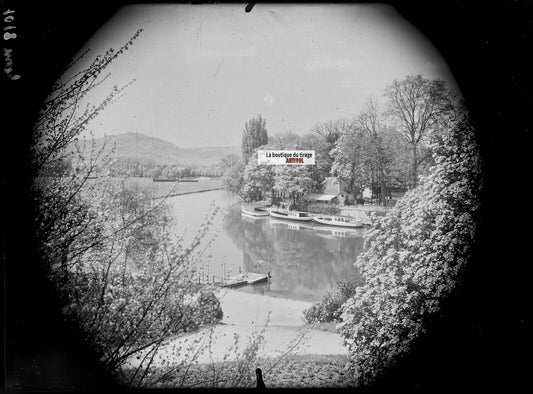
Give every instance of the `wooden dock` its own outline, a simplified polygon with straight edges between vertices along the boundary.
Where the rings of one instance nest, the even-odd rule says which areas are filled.
[[[247,285],[253,285],[261,283],[268,282],[270,277],[270,274],[248,273],[240,273],[242,274],[235,275],[227,278],[222,282],[215,282],[214,284],[219,287],[234,288],[239,287]]]

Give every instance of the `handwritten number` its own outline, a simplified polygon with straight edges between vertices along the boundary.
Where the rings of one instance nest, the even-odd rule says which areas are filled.
[[[4,40],[14,39],[18,36],[17,35],[16,33],[12,33],[6,32],[3,36]]]

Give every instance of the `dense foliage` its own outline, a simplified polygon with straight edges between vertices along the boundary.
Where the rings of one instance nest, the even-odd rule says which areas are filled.
[[[373,217],[373,228],[367,232],[365,242],[368,249],[358,257],[356,264],[365,283],[356,289],[355,295],[346,302],[343,308],[341,331],[349,350],[352,365],[361,384],[371,382],[410,350],[415,340],[424,333],[425,322],[439,311],[441,304],[457,285],[460,280],[462,271],[468,260],[476,229],[476,212],[479,204],[478,197],[482,182],[482,175],[474,131],[465,112],[461,111],[455,120],[450,123],[448,132],[434,136],[431,147],[435,164],[429,171],[428,175],[420,178],[419,185],[400,200],[394,209],[383,218]]]
[[[299,135],[289,130],[268,136],[265,128],[266,120],[259,116],[246,122],[242,138],[242,163],[227,167],[222,162],[220,168],[225,180],[226,190],[247,200],[261,199],[270,194],[273,200],[286,199],[291,201],[293,205],[301,205],[302,196],[310,192],[321,192],[326,177],[335,176],[347,183],[348,191],[356,199],[362,199],[363,190],[367,188],[371,190],[370,200],[388,206],[393,198],[392,190],[396,188],[405,189],[415,187],[419,174],[425,174],[433,162],[429,141],[432,135],[440,135],[446,128],[448,123],[453,120],[456,98],[444,81],[427,79],[420,75],[409,75],[401,81],[395,80],[387,86],[383,93],[385,103],[383,111],[375,98],[370,98],[359,112],[348,118],[318,123],[305,135]],[[302,170],[274,170],[274,181],[272,181],[272,171],[252,163],[258,149],[287,150],[298,149],[315,151],[315,164]],[[267,177],[261,181],[261,171]],[[301,181],[291,181],[293,175]],[[291,174],[295,171],[305,174]],[[247,169],[243,176],[243,168]]]
[[[331,322],[338,322],[342,321],[341,315],[342,313],[342,307],[345,302],[355,294],[355,290],[358,285],[354,282],[339,282],[335,292],[326,294],[320,302],[315,304],[304,312],[304,318],[308,323]]]
[[[151,199],[149,192],[138,187],[127,187],[122,183],[117,185],[107,182],[98,182],[93,186],[87,185],[76,198],[76,211],[72,203],[63,217],[53,216],[54,225],[60,227],[50,235],[43,246],[44,255],[51,258],[50,278],[56,285],[64,304],[63,312],[73,326],[85,332],[88,340],[102,356],[102,362],[112,371],[117,371],[132,356],[141,350],[150,348],[131,383],[140,383],[146,376],[142,372],[149,367],[152,355],[168,336],[194,330],[204,324],[214,324],[221,320],[222,312],[217,298],[207,293],[198,293],[198,287],[193,284],[194,262],[199,258],[195,250],[207,232],[209,220],[205,221],[196,237],[189,246],[172,237],[172,217],[165,204]],[[45,216],[54,213],[54,203],[63,195],[56,182],[40,187],[40,210]]]
[[[454,112],[455,97],[442,79],[430,80],[418,75],[410,75],[400,81],[396,80],[386,88],[384,94],[388,100],[388,112],[398,130],[403,134],[411,149],[411,165],[410,182],[412,186],[416,186],[418,179],[419,167],[429,156],[423,153],[424,144],[430,135],[439,133],[446,128],[448,116]]]
[[[90,129],[91,120],[115,100],[122,89],[115,88],[98,106],[84,104],[90,93],[102,80],[101,74],[110,63],[126,50],[140,32],[118,51],[111,49],[77,72],[67,71],[72,75],[56,84],[36,124],[32,154],[34,210],[40,254],[48,267],[48,275],[60,294],[66,321],[75,329],[80,331],[101,357],[101,362],[110,372],[119,373],[130,357],[141,354],[139,366],[128,377],[128,384],[139,385],[150,376],[150,366],[158,349],[169,336],[193,330],[202,325],[217,323],[222,317],[221,305],[213,294],[199,292],[198,286],[192,283],[195,263],[200,257],[198,247],[205,237],[215,210],[208,214],[191,243],[187,245],[173,235],[173,218],[164,201],[156,201],[147,189],[115,181],[103,173],[95,180],[89,180],[99,166],[105,168],[110,164],[109,154],[103,154],[105,148],[86,144],[74,151],[67,147],[74,145],[82,132]]]
[[[224,160],[222,161],[223,169],[222,184],[225,190],[231,194],[244,198],[245,196],[243,189],[244,187],[244,176],[245,166],[243,162],[240,158],[233,158],[230,156],[225,158],[228,164],[224,165]]]
[[[269,165],[259,164],[257,160],[250,160],[244,169],[243,182],[243,191],[246,196],[258,196],[258,200],[262,199],[264,195],[270,194],[273,188],[275,180],[275,176],[274,167]]]
[[[218,177],[223,174],[217,164],[207,167],[202,167],[191,165],[186,166],[176,164],[158,163],[152,160],[144,160],[131,157],[117,157],[109,166],[110,176],[146,177],[155,178],[178,178],[197,177],[201,176],[206,177]]]
[[[370,99],[363,110],[353,121],[352,127],[340,136],[331,152],[334,159],[332,166],[332,173],[345,181],[355,197],[360,197],[363,189],[370,186],[373,192],[371,199],[375,196],[380,204],[387,205],[391,198],[391,187],[404,187],[408,184],[409,168],[410,160],[408,160],[409,146],[401,134],[386,124],[384,115],[379,112],[378,103]]]
[[[242,153],[242,157],[243,161],[246,165],[252,157],[254,150],[263,145],[267,144],[268,140],[268,133],[266,127],[266,120],[261,117],[259,114],[258,116],[247,121],[244,128],[242,135],[242,141],[241,145]]]
[[[318,186],[311,176],[310,166],[276,166],[275,173],[275,178],[273,188],[277,193],[282,195],[285,198],[289,198],[295,204],[306,194],[310,192],[315,191]]]

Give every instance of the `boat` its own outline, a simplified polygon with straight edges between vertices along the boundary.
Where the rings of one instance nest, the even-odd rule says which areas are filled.
[[[310,216],[308,216],[308,214],[304,212],[296,211],[289,211],[285,212],[278,210],[271,210],[270,212],[270,216],[276,218],[289,220],[302,221],[311,221],[314,219]]]
[[[243,205],[242,204],[241,209],[242,214],[249,216],[256,217],[265,217],[269,216],[269,212],[262,209],[263,208],[257,207],[247,207]]]
[[[313,220],[317,223],[330,226],[337,226],[342,227],[357,228],[365,226],[361,221],[352,221],[346,218],[337,216],[319,216],[317,217],[313,217]]]

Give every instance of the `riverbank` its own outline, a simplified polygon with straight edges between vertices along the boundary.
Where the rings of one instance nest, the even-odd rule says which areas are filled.
[[[167,365],[175,350],[180,348],[184,348],[195,341],[200,343],[210,336],[209,348],[205,347],[199,350],[196,360],[200,364],[205,363],[237,360],[241,354],[232,351],[236,334],[240,339],[241,343],[240,348],[244,347],[253,335],[263,332],[263,343],[258,352],[258,357],[275,357],[285,353],[289,346],[294,346],[290,354],[316,354],[347,355],[347,349],[343,346],[341,337],[338,333],[313,327],[305,323],[303,319],[303,311],[312,306],[311,302],[272,297],[267,295],[251,294],[236,290],[221,288],[214,288],[215,295],[219,298],[224,315],[221,323],[210,328],[206,328],[190,334],[172,338],[160,350],[154,361],[154,366],[160,366]],[[139,365],[136,359],[131,359],[131,366]],[[172,362],[180,362],[175,357]]]
[[[266,376],[270,376],[277,387],[290,387],[298,382],[305,386],[313,381],[315,386],[339,386],[348,387],[350,383],[348,375],[344,376],[344,368],[347,362],[347,348],[343,345],[341,336],[331,328],[317,327],[310,326],[303,321],[303,311],[311,306],[311,302],[301,301],[248,293],[237,290],[218,288],[213,288],[221,303],[224,314],[222,323],[210,328],[205,328],[197,332],[170,339],[159,351],[154,360],[154,366],[162,371],[168,369],[195,354],[195,362],[191,368],[191,376],[202,375],[202,371],[207,367],[228,368],[242,360],[242,353],[247,345],[260,334],[263,338],[257,350],[257,366],[263,368]],[[170,374],[165,384],[166,388],[177,384],[179,371]],[[138,366],[138,361],[134,356],[128,363],[129,367]],[[276,363],[281,357],[284,368],[279,369]],[[288,361],[294,366],[290,371],[286,369]],[[237,339],[238,349],[234,348]]]

